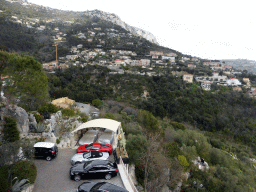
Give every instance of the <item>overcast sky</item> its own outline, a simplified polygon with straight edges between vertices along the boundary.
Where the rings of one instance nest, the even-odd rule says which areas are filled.
[[[28,2],[63,10],[84,11],[97,9],[103,11],[115,14],[119,16],[121,20],[132,26],[140,28],[150,32],[155,36],[160,45],[182,52],[182,53],[207,59],[245,59],[256,60],[256,20],[255,1],[251,0],[245,0],[241,1],[235,0],[217,0],[213,1],[205,0],[160,0],[156,1],[134,0],[125,1],[115,0],[73,0],[69,1],[57,0],[28,0]]]

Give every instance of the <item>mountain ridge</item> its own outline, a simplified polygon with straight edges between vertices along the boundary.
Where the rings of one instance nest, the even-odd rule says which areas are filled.
[[[85,15],[91,17],[100,17],[100,18],[105,20],[110,21],[120,26],[128,31],[130,31],[133,35],[140,36],[148,40],[153,43],[158,44],[157,40],[156,39],[153,34],[149,32],[136,27],[131,26],[122,21],[119,16],[113,13],[110,13],[106,12],[96,9],[91,11],[86,11]]]
[[[139,36],[146,39],[151,42],[156,44],[159,45],[157,41],[155,36],[150,32],[144,30],[137,27],[134,27],[129,25],[123,21],[121,20],[119,16],[113,13],[105,12],[97,9],[93,10],[81,11],[76,11],[62,10],[43,6],[32,3],[22,0],[18,0],[14,1],[10,0],[6,0],[7,2],[14,3],[18,3],[22,6],[27,8],[32,6],[34,8],[38,9],[39,7],[44,9],[47,11],[52,11],[65,12],[71,14],[77,14],[77,17],[81,16],[79,15],[84,15],[90,18],[97,17],[98,17],[104,20],[109,21],[115,24],[120,26],[126,30],[131,32],[133,35],[138,36]]]

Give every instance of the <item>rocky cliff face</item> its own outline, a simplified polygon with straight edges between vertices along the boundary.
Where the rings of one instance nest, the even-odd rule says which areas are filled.
[[[114,23],[120,26],[128,31],[130,31],[133,35],[140,36],[150,41],[150,42],[158,44],[156,39],[152,33],[145,31],[136,27],[134,27],[130,26],[121,20],[117,15],[105,12],[98,10],[92,10],[94,11],[89,11],[85,12],[85,15],[89,17],[98,17],[104,20],[106,20]]]

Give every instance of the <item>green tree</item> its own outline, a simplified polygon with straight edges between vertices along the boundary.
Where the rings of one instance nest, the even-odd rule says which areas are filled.
[[[183,155],[178,155],[178,159],[180,163],[184,168],[185,171],[189,166],[189,164],[185,156]]]
[[[103,103],[102,101],[98,99],[94,99],[92,102],[92,105],[96,107],[98,107],[104,104]]]
[[[137,121],[148,131],[158,131],[159,129],[159,123],[157,119],[153,116],[153,114],[148,111],[144,110],[139,110],[137,116]]]
[[[14,54],[9,54],[5,53],[5,57],[3,60],[7,61],[7,65],[4,69],[4,74],[9,75],[10,81],[7,86],[7,93],[12,96],[19,97],[21,105],[29,110],[33,110],[37,108],[40,104],[48,100],[48,86],[47,81],[48,83],[47,77],[44,72],[41,64],[32,57],[30,56],[26,56]]]
[[[20,139],[19,134],[19,132],[17,128],[17,123],[15,119],[8,117],[4,117],[4,120],[5,122],[3,131],[4,135],[4,140],[9,141],[7,142],[12,142],[16,141]]]

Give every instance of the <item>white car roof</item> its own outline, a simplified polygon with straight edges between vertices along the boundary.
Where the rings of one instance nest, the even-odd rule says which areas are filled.
[[[51,148],[56,144],[49,142],[39,142],[35,144],[34,143],[34,147],[42,147],[47,148]]]

